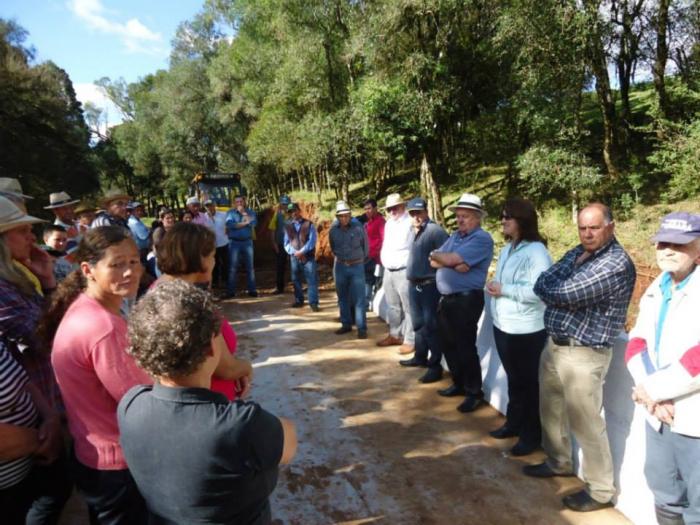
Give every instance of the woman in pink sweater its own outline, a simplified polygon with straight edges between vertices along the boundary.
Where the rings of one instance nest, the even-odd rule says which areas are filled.
[[[65,279],[55,293],[44,321],[47,336],[53,336],[52,363],[65,405],[70,432],[74,440],[76,484],[88,505],[92,523],[111,524],[138,524],[148,522],[145,504],[129,472],[120,446],[116,414],[117,405],[126,391],[135,385],[152,383],[150,376],[140,369],[126,352],[127,342],[127,324],[121,313],[123,301],[136,295],[142,270],[137,245],[121,227],[105,226],[89,230],[84,236],[75,255],[81,269]]]

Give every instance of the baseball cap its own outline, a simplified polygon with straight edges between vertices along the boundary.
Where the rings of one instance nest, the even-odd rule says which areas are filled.
[[[289,212],[300,209],[299,205],[296,203],[291,203],[291,202],[287,204],[287,211]]]
[[[700,238],[700,215],[686,212],[674,212],[667,215],[663,218],[659,229],[652,239],[654,243],[665,242],[675,244],[687,244],[699,238]]]
[[[285,205],[289,205],[291,202],[291,201],[290,197],[286,195],[282,195],[279,199],[279,204]]]
[[[417,197],[412,199],[408,202],[407,209],[409,211],[423,211],[427,210],[427,202],[422,197]]]
[[[188,197],[186,201],[186,205],[200,204],[200,203],[199,199],[195,196],[190,196],[192,197]]]

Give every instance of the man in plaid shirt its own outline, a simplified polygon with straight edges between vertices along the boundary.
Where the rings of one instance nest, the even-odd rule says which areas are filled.
[[[612,459],[604,419],[601,415],[604,382],[611,359],[614,342],[623,328],[636,277],[635,269],[631,259],[614,237],[614,224],[609,207],[596,203],[585,207],[578,215],[578,228],[581,244],[571,250],[560,260],[538,278],[533,291],[547,304],[544,321],[551,343],[542,354],[540,365],[540,410],[543,434],[543,447],[547,457],[544,463],[526,466],[523,473],[536,477],[573,476],[572,453],[569,431],[574,435],[583,452],[582,476],[587,488],[562,499],[564,505],[572,510],[585,512],[613,506],[612,498],[615,494]]]

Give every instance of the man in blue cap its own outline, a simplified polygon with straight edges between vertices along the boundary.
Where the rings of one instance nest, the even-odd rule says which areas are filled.
[[[657,522],[661,525],[680,525],[700,522],[700,324],[697,319],[700,308],[700,271],[696,270],[700,262],[700,215],[677,211],[664,217],[660,228],[654,237],[657,263],[662,272],[652,283],[641,298],[639,316],[630,334],[625,359],[635,384],[632,395],[635,402],[647,409],[645,473],[648,485],[654,494]]]
[[[415,338],[415,354],[411,359],[401,360],[400,365],[407,367],[427,367],[428,371],[418,380],[424,383],[438,382],[442,377],[442,352],[437,341],[437,312],[440,296],[436,283],[436,269],[430,266],[430,253],[439,248],[448,239],[448,234],[442,227],[431,220],[428,215],[427,202],[422,198],[418,197],[409,201],[407,208],[413,224],[406,274],[409,284],[409,294],[410,312]]]
[[[285,284],[286,267],[288,255],[284,248],[285,228],[287,208],[291,203],[291,199],[286,195],[281,195],[278,204],[277,209],[273,215],[268,225],[272,249],[275,253],[276,279],[276,289],[273,293],[276,295],[283,293]]]

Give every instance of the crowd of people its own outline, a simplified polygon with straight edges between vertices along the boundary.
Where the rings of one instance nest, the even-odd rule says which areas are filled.
[[[508,400],[505,424],[489,433],[494,439],[518,438],[509,453],[514,456],[526,456],[541,448],[546,461],[523,467],[524,475],[540,478],[574,475],[571,434],[583,452],[581,474],[586,488],[562,498],[565,507],[576,512],[589,512],[613,506],[616,492],[611,454],[603,411],[603,387],[616,341],[621,337],[637,274],[631,259],[615,237],[615,225],[610,208],[595,202],[581,209],[576,220],[580,242],[554,264],[539,229],[536,209],[528,199],[512,198],[503,203],[500,220],[506,243],[497,258],[494,274],[488,278],[494,250],[493,238],[480,225],[486,215],[480,197],[466,192],[452,208],[458,228],[451,235],[430,219],[426,201],[418,196],[406,202],[397,194],[388,195],[379,229],[375,225],[376,201],[365,201],[364,232],[345,202],[339,201],[329,239],[335,256],[334,275],[342,323],[336,334],[348,333],[356,322],[358,339],[368,336],[364,313],[370,294],[361,292],[362,267],[383,267],[383,286],[389,334],[375,343],[379,346],[399,345],[399,354],[414,354],[411,358],[398,361],[402,366],[427,368],[419,380],[425,384],[441,380],[443,373],[441,362],[444,355],[453,384],[436,392],[445,397],[465,396],[457,408],[462,413],[475,412],[484,402],[481,364],[476,344],[478,323],[486,307],[492,320],[495,346],[507,376]],[[661,274],[643,294],[638,320],[630,335],[625,357],[636,385],[631,395],[634,401],[646,409],[648,418],[645,474],[655,499],[657,522],[662,525],[700,523],[700,328],[692,320],[700,305],[700,215],[676,211],[666,216],[653,240]],[[372,258],[371,245],[380,256]]]
[[[91,523],[270,523],[269,496],[276,483],[278,465],[291,461],[297,447],[294,425],[245,400],[253,374],[250,362],[236,357],[237,335],[215,307],[212,286],[219,286],[226,298],[236,296],[236,271],[245,270],[247,294],[257,298],[253,246],[258,216],[240,195],[229,212],[217,211],[214,203],[190,197],[180,221],[173,210],[163,209],[151,228],[143,224],[144,207],[123,192],[108,191],[96,209],[62,192],[51,194],[47,208],[56,216],[53,225],[27,214],[24,195],[16,179],[0,181],[0,506],[7,523],[56,523],[75,485],[88,506]],[[363,202],[364,214],[354,218],[348,202],[338,200],[329,233],[340,325],[335,334],[368,338],[367,316],[381,287],[389,332],[375,342],[378,347],[398,346],[401,367],[426,369],[418,380],[429,384],[442,380],[444,356],[452,384],[436,392],[443,397],[462,397],[457,410],[472,413],[484,404],[481,363],[476,344],[479,320],[486,309],[492,320],[495,345],[507,376],[509,400],[504,424],[490,433],[496,439],[516,438],[510,454],[521,457],[543,448],[545,462],[524,466],[524,475],[541,478],[574,475],[571,434],[582,449],[584,489],[563,498],[564,507],[584,513],[613,506],[616,493],[610,448],[602,410],[603,387],[615,344],[623,330],[636,278],[634,263],[616,239],[612,210],[600,203],[587,204],[577,216],[579,243],[554,263],[539,229],[536,207],[526,199],[512,198],[502,204],[500,222],[506,242],[492,268],[495,241],[481,225],[486,213],[480,197],[465,192],[452,207],[457,227],[451,234],[430,218],[427,201],[419,196],[406,201],[397,193],[388,195],[381,209],[373,198]],[[693,320],[700,304],[700,215],[676,211],[666,216],[653,240],[661,274],[644,293],[624,356],[635,383],[632,399],[647,411],[645,472],[660,525],[700,523],[700,329]],[[287,264],[291,272],[295,308],[320,309],[316,254],[319,236],[315,226],[288,197],[283,195],[267,227],[276,265],[276,294],[284,293]],[[32,228],[43,223],[43,246],[38,246]]]

